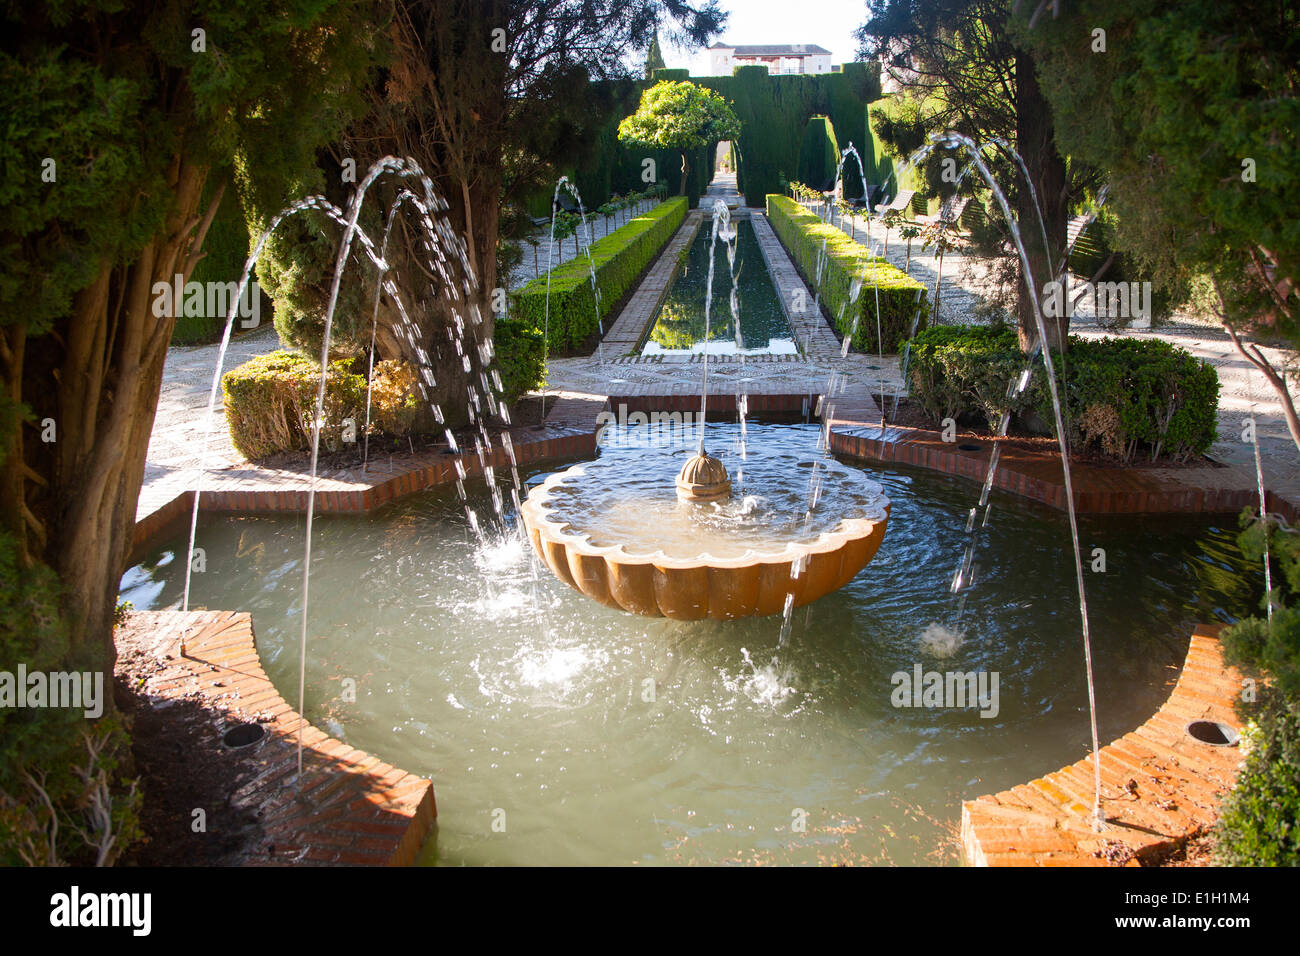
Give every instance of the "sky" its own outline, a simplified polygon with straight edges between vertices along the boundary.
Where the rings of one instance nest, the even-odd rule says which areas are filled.
[[[727,27],[716,41],[730,45],[799,43],[819,45],[832,52],[832,63],[854,62],[858,45],[853,33],[866,19],[866,0],[723,0],[719,5],[729,14]],[[663,52],[666,65],[671,68],[689,68],[693,75],[709,75],[709,56],[702,49],[678,50],[666,44]]]

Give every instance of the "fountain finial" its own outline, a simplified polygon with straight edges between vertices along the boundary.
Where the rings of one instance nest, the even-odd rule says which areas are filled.
[[[684,501],[699,502],[703,503],[729,499],[731,495],[731,483],[725,467],[719,459],[708,454],[701,443],[700,450],[685,463],[676,480],[677,496]]]

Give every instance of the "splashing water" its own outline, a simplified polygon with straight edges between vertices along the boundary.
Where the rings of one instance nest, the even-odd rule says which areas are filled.
[[[964,632],[955,630],[937,622],[932,622],[921,633],[918,639],[918,644],[922,652],[934,658],[945,659],[952,657],[964,644]]]

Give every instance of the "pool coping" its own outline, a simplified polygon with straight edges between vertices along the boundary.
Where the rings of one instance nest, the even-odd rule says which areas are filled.
[[[1198,487],[1192,484],[1201,468],[1145,468],[1103,467],[1071,460],[1074,507],[1079,514],[1234,514],[1259,504],[1259,487]],[[946,442],[938,431],[900,426],[882,426],[878,409],[867,415],[844,409],[845,417],[831,422],[831,448],[838,454],[870,462],[906,464],[982,483],[986,477],[993,439],[977,435],[958,435]],[[1066,494],[1059,452],[1043,453],[1016,446],[1013,442],[1003,443],[993,487],[1066,511]],[[1266,490],[1267,509],[1294,523],[1300,512],[1295,503]],[[978,450],[964,450],[959,445],[977,443]]]
[[[699,209],[688,210],[682,223],[638,281],[631,296],[591,354],[595,355],[607,345],[618,350],[614,358],[638,353],[682,265],[684,249],[689,249],[703,221],[703,212]]]
[[[221,779],[229,781],[229,793],[203,795],[249,817],[257,839],[242,838],[239,848],[226,853],[239,865],[324,865],[405,866],[414,863],[435,822],[436,809],[432,781],[409,773],[327,735],[302,719],[280,695],[262,667],[249,612],[203,611],[132,611],[127,626],[146,633],[152,665],[146,674],[136,674],[119,663],[119,677],[130,680],[142,706],[159,711],[179,705],[202,709],[205,727],[214,733],[210,749],[196,752],[192,747],[167,771],[193,775],[194,761],[218,762]],[[237,725],[258,724],[267,732],[262,741],[240,749],[227,748],[217,735]],[[304,773],[298,774],[297,745],[301,726]]]
[[[1206,831],[1217,819],[1219,801],[1233,786],[1244,758],[1240,746],[1215,746],[1192,741],[1185,728],[1194,720],[1217,721],[1241,732],[1241,723],[1232,706],[1244,687],[1240,673],[1224,665],[1217,625],[1200,625],[1193,631],[1181,673],[1170,696],[1155,714],[1136,729],[1102,748],[1099,753],[1106,829],[1098,834],[1089,823],[1095,791],[1093,755],[1022,785],[962,802],[961,839],[965,862],[975,866],[1138,866],[1158,863],[1192,837]]]

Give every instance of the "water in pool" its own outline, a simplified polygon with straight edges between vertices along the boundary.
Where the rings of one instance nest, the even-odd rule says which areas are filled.
[[[781,617],[683,623],[622,613],[593,603],[538,566],[514,524],[480,546],[453,490],[424,492],[366,516],[317,517],[307,673],[307,717],[329,733],[434,782],[440,819],[422,861],[437,864],[953,863],[961,800],[1021,783],[1084,756],[1089,742],[1086,690],[1067,523],[1060,513],[997,492],[963,621],[953,622],[948,584],[965,542],[964,521],[978,486],[918,470],[864,469],[893,503],[888,533],[876,558],[846,588],[794,613],[794,629],[777,657]],[[1236,553],[1233,518],[1126,518],[1082,520],[1083,546],[1106,549],[1107,572],[1088,576],[1101,737],[1109,741],[1145,720],[1167,695],[1194,624],[1249,613],[1263,589]],[[296,698],[303,518],[204,516],[198,533],[208,570],[194,576],[194,606],[251,611],[266,670],[288,700]],[[982,717],[976,708],[897,707],[895,674],[913,672],[927,671],[998,674],[997,716]],[[122,596],[142,609],[176,606],[183,586],[184,540],[178,535],[124,575]],[[748,454],[798,447],[817,457],[815,426],[750,425]],[[635,429],[601,455],[637,455],[645,451]],[[735,441],[733,428],[710,425],[710,447]],[[356,703],[340,700],[345,677],[357,680]]]
[[[720,237],[714,247],[714,271],[708,346],[708,354],[797,354],[796,345],[749,220],[737,220],[736,257],[737,292],[740,327],[738,331],[730,307],[732,284],[726,244]],[[711,240],[711,220],[706,217],[691,246],[686,262],[667,294],[643,348],[643,356],[702,354],[705,349],[705,327],[704,310]]]

